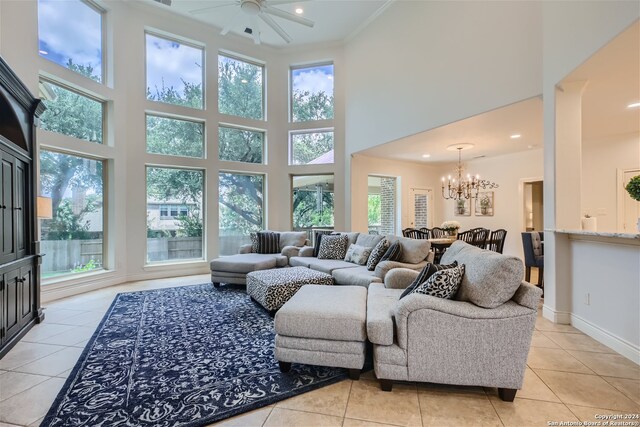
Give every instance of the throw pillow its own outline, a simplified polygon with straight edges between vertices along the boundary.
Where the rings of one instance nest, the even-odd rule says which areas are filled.
[[[396,241],[395,243],[391,244],[387,251],[383,255],[379,262],[388,261],[399,261],[402,256],[402,248],[400,242]]]
[[[413,292],[445,299],[452,299],[456,294],[462,282],[465,270],[465,265],[463,264],[453,268],[441,270],[435,273],[424,283],[416,287]]]
[[[374,271],[376,266],[380,261],[383,256],[389,248],[389,243],[387,239],[383,239],[372,249],[371,253],[367,262],[367,269],[370,271]]]
[[[317,259],[326,259],[343,260],[346,254],[348,241],[348,237],[345,235],[324,235],[321,240]]]
[[[314,247],[313,256],[316,257],[318,256],[321,240],[324,235],[329,234],[325,232],[315,232]]]
[[[406,296],[413,292],[415,288],[425,282],[435,273],[442,270],[457,267],[458,264],[456,260],[451,264],[446,265],[444,264],[438,264],[428,263],[422,270],[413,282],[405,289],[400,298],[401,299]]]
[[[271,232],[257,232],[258,245],[258,249],[257,253],[262,254],[267,254],[280,253],[279,244],[279,233]]]
[[[256,232],[252,232],[251,234],[250,232],[251,246],[251,252],[254,253],[258,253],[258,239],[257,234]]]
[[[344,259],[344,261],[350,262],[359,265],[365,265],[371,254],[372,248],[358,245],[354,244],[351,244],[348,249]]]

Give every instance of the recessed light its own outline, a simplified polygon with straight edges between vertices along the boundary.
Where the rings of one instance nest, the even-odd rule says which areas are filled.
[[[432,156],[429,154],[424,154],[423,153],[422,158],[429,158]]]
[[[296,14],[303,14],[304,10],[301,8],[296,8],[295,11]]]
[[[626,107],[629,108],[636,108],[640,107],[640,102],[635,102],[630,104]]]
[[[512,139],[517,139],[521,138],[521,134],[513,134],[509,137]]]
[[[246,84],[247,82],[248,84],[248,80],[244,79],[242,79],[241,82],[242,83]]]
[[[39,53],[42,55],[48,55],[48,52],[44,50],[39,50]]]

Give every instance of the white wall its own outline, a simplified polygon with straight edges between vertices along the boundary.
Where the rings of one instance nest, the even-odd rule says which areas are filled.
[[[617,204],[619,196],[628,197],[625,191],[618,184],[617,179],[618,170],[633,169],[640,169],[640,133],[615,135],[593,140],[582,140],[582,212],[597,217],[598,231],[625,231],[618,228],[617,221],[618,208]]]
[[[368,175],[394,176],[398,178],[397,183],[400,195],[401,225],[398,234],[402,229],[411,227],[410,209],[411,203],[411,188],[430,189],[434,190],[433,202],[434,224],[439,222],[438,214],[440,209],[441,201],[438,184],[439,176],[436,168],[426,166],[423,164],[385,159],[356,154],[351,157],[351,231],[368,232],[368,206],[367,202],[368,190]]]
[[[540,94],[542,90],[542,63],[541,4],[537,2],[473,2],[397,1],[346,46],[346,129],[347,153],[351,153],[449,123]]]
[[[38,144],[65,150],[70,153],[98,156],[107,160],[109,194],[107,204],[108,272],[44,286],[43,299],[50,298],[129,280],[203,273],[208,271],[208,260],[218,255],[218,174],[220,170],[262,173],[267,175],[266,227],[283,231],[291,227],[290,204],[290,175],[300,173],[335,173],[335,225],[343,229],[345,223],[344,180],[344,78],[346,74],[342,48],[317,46],[312,49],[280,50],[263,45],[257,46],[250,40],[231,35],[222,37],[215,28],[140,2],[97,1],[106,10],[107,46],[106,63],[110,73],[105,85],[92,82],[38,55],[37,1],[2,2],[0,13],[0,53],[30,89],[37,95],[39,74],[50,75],[78,88],[86,89],[108,102],[109,124],[107,145],[98,146],[38,129]],[[168,265],[146,265],[146,203],[145,168],[146,164],[178,166],[205,170],[205,260]],[[218,122],[231,120],[217,113],[217,54],[221,49],[266,63],[266,122],[244,119],[233,120],[236,124],[265,129],[267,133],[267,164],[259,165],[218,161]],[[288,166],[288,132],[304,125],[288,123],[288,71],[290,65],[325,61],[334,61],[335,83],[335,165]],[[148,28],[189,40],[205,47],[205,84],[206,110],[198,110],[147,101],[145,94],[145,53],[144,33]],[[145,111],[153,111],[200,119],[206,122],[206,152],[210,154],[208,159],[195,159],[147,154],[145,147]],[[331,125],[328,120],[312,125],[319,128]]]
[[[475,199],[471,204],[472,216],[454,216],[454,200],[442,201],[439,222],[447,220],[455,220],[461,223],[461,231],[482,226],[491,230],[502,229],[508,230],[503,253],[523,258],[522,242],[520,232],[525,231],[524,214],[524,191],[523,184],[524,180],[539,180],[543,174],[543,149],[534,149],[511,154],[489,158],[476,159],[465,163],[465,173],[478,174],[483,178],[497,183],[499,187],[490,191],[494,191],[494,216],[475,216],[474,211]],[[450,165],[439,169],[438,178],[451,174],[454,166]]]

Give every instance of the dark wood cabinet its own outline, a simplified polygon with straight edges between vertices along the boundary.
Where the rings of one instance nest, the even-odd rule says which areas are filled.
[[[33,325],[42,321],[44,317],[40,305],[40,262],[39,247],[36,236],[35,141],[35,121],[44,108],[42,103],[32,95],[0,56],[0,317],[0,359],[14,345],[19,341]]]

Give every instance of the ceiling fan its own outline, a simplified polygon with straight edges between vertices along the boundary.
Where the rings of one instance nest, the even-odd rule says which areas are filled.
[[[222,30],[220,35],[226,35],[241,15],[249,18],[250,27],[245,28],[245,33],[252,35],[255,44],[260,44],[260,34],[258,21],[258,17],[276,32],[286,43],[290,43],[292,39],[288,33],[275,21],[273,17],[277,17],[310,27],[314,27],[314,22],[308,19],[295,15],[272,6],[301,2],[306,0],[235,0],[233,1],[221,1],[214,5],[189,11],[192,14],[198,14],[205,13],[218,8],[232,6],[239,6],[239,10],[235,14],[228,22]]]

